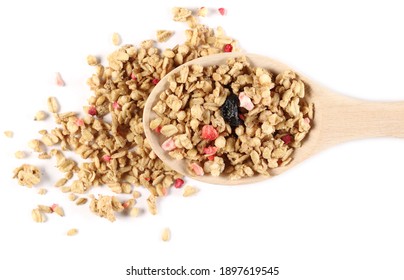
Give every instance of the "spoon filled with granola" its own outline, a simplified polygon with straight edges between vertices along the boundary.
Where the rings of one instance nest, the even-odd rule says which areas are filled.
[[[146,102],[143,117],[143,123],[146,136],[154,152],[167,165],[178,172],[204,182],[227,185],[248,183],[261,181],[285,171],[316,153],[339,143],[360,138],[385,136],[404,137],[404,102],[381,103],[360,100],[337,94],[293,72],[289,67],[271,59],[260,55],[237,53],[225,53],[200,58],[189,62],[175,69],[163,78],[152,91]]]

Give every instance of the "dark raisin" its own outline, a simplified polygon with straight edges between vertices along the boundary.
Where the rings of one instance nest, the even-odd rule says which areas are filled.
[[[222,116],[227,123],[232,127],[236,127],[243,123],[242,122],[239,117],[239,101],[238,96],[232,93],[231,92],[220,109],[222,114]]]

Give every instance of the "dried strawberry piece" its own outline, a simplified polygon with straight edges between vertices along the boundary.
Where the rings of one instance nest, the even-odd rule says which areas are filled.
[[[176,147],[174,140],[173,140],[171,136],[170,138],[169,138],[165,141],[162,143],[162,149],[165,151],[171,151],[177,148]]]
[[[92,117],[93,116],[97,115],[97,110],[95,106],[91,106],[88,110],[88,115],[89,113]]]
[[[222,16],[225,15],[226,11],[225,8],[219,8],[218,10],[219,12]]]
[[[55,204],[55,203],[50,206],[50,207],[53,213],[55,210],[58,206],[58,204]]]
[[[151,179],[150,177],[146,177],[143,179],[149,182]]]
[[[203,149],[203,153],[207,155],[214,155],[217,151],[218,148],[214,146],[208,146],[210,147],[206,147]]]
[[[199,165],[196,163],[192,163],[191,162],[190,167],[194,172],[197,176],[203,176],[204,174],[203,168]]]
[[[233,48],[234,47],[230,44],[225,44],[227,45],[224,45],[223,51],[226,52],[232,52]]]
[[[249,97],[243,92],[242,91],[239,95],[240,107],[242,107],[248,110],[249,111],[253,109],[254,107],[254,105]]]
[[[102,160],[106,162],[110,162],[111,158],[111,156],[109,155],[103,155],[102,158]]]
[[[156,85],[158,84],[159,80],[160,79],[154,78],[152,81],[153,84]]]
[[[161,131],[162,127],[160,126],[159,126],[155,128],[155,132],[157,133],[161,133]]]
[[[56,82],[57,86],[63,87],[64,85],[65,87],[65,83],[63,79],[62,78],[60,73],[56,73]]]
[[[211,125],[204,125],[202,128],[202,136],[201,134],[202,139],[213,141],[214,140],[219,136],[219,134],[215,128]]]
[[[124,201],[126,202],[122,203],[123,208],[125,208],[125,209],[129,207],[130,205],[130,201]]]
[[[283,136],[282,135],[281,140],[287,145],[293,140],[291,135],[289,134]]]
[[[279,159],[278,158],[277,163],[279,167],[282,163],[283,162],[282,159]]]
[[[207,157],[209,161],[214,161],[215,155],[211,155]]]
[[[84,120],[80,118],[76,119],[76,122],[75,122],[77,126],[83,126],[84,124]]]
[[[174,187],[177,188],[181,188],[183,185],[184,184],[184,180],[180,178],[177,178],[174,183]]]
[[[132,80],[137,80],[137,78],[135,74],[133,73],[132,72],[130,76]]]
[[[112,108],[113,107],[114,109],[118,109],[118,111],[121,107],[117,101],[113,102]]]

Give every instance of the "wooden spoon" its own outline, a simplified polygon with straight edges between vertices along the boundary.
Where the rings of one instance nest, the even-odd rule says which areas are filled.
[[[357,99],[341,95],[325,88],[297,73],[307,87],[307,101],[314,103],[314,118],[312,127],[300,148],[296,148],[292,155],[293,159],[287,166],[270,170],[271,175],[277,175],[289,169],[320,151],[332,146],[346,141],[363,138],[388,136],[393,137],[404,137],[404,102],[374,102]],[[146,136],[152,148],[159,158],[167,165],[183,175],[191,176],[187,173],[185,160],[174,160],[160,147],[165,138],[151,131],[149,127],[150,121],[156,117],[152,109],[156,103],[161,92],[168,87],[167,76],[180,71],[181,66],[173,70],[158,83],[151,93],[145,105],[143,117],[143,123]],[[246,56],[253,66],[265,68],[276,74],[291,68],[267,57],[253,54],[235,53],[224,53],[200,58],[191,61],[183,65],[199,64],[203,66],[224,64],[228,58]],[[228,185],[251,183],[261,181],[270,177],[260,175],[244,178],[237,180],[231,180],[225,176],[216,177],[208,175],[192,177],[192,178],[208,183]]]

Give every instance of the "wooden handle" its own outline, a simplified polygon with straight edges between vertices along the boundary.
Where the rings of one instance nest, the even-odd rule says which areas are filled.
[[[335,98],[328,98],[321,110],[322,125],[320,139],[325,143],[330,145],[356,139],[372,137],[404,137],[404,102],[373,102],[360,100],[338,95],[335,95]]]

